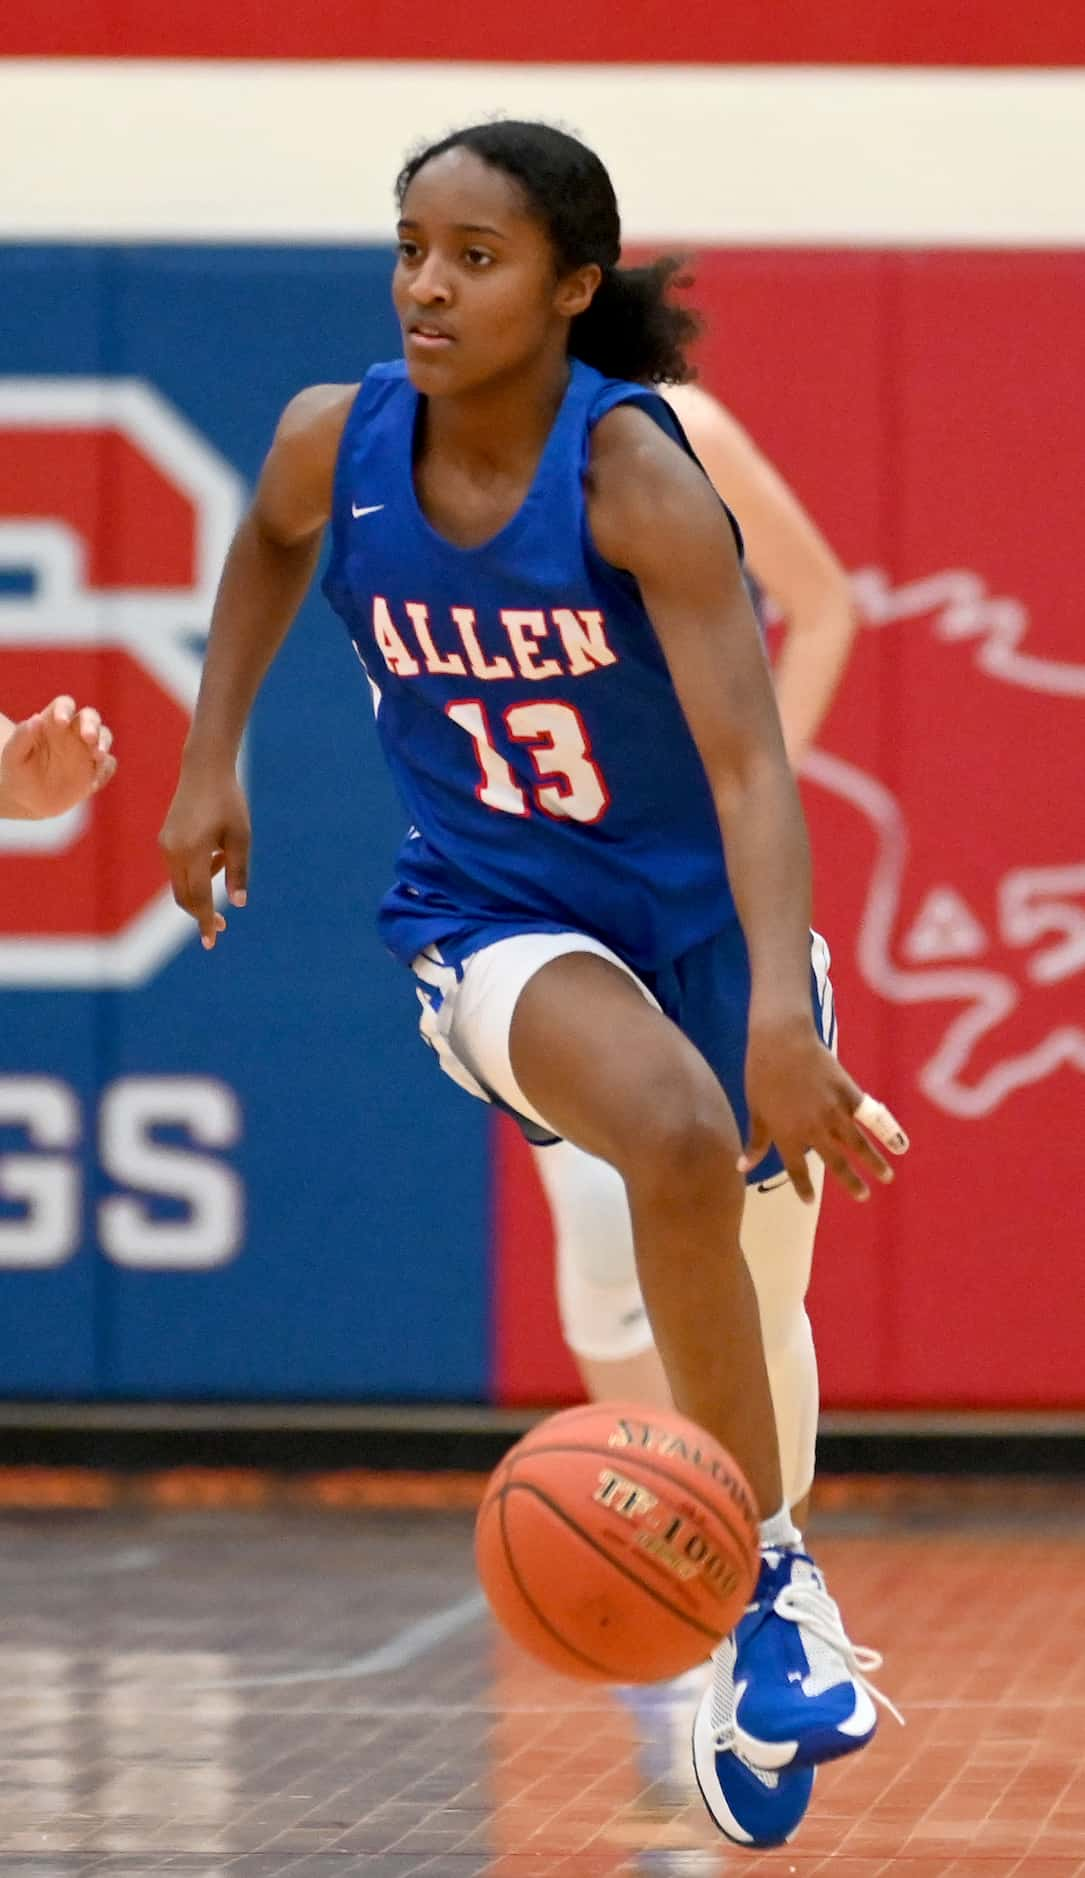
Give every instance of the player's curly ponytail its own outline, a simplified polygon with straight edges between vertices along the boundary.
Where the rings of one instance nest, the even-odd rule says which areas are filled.
[[[669,290],[681,274],[681,261],[667,257],[639,267],[619,267],[621,235],[618,208],[609,173],[596,154],[574,137],[544,123],[502,120],[458,130],[412,157],[397,179],[398,203],[423,164],[453,148],[466,147],[486,163],[505,172],[518,184],[530,209],[545,223],[561,272],[595,262],[602,270],[602,279],[590,306],[570,323],[569,352],[609,376],[643,382],[683,382],[692,375],[684,353],[701,329],[696,313],[671,301]]]
[[[667,294],[673,281],[683,285],[681,260],[666,256],[643,266],[607,268],[589,307],[572,322],[569,347],[571,354],[613,377],[653,383],[686,381],[692,374],[684,352],[701,330],[697,314],[672,302]]]

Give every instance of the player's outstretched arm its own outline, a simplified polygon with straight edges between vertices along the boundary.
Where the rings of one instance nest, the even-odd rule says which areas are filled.
[[[643,411],[621,406],[601,421],[594,435],[588,502],[593,533],[601,554],[636,577],[713,790],[734,894],[748,947],[752,973],[747,1080],[751,1120],[744,1161],[755,1166],[774,1140],[799,1195],[814,1199],[804,1154],[811,1147],[857,1199],[869,1191],[860,1171],[888,1181],[892,1172],[855,1121],[863,1092],[816,1036],[810,994],[810,866],[805,824],[784,744],[766,659],[744,585],[732,531],[703,475]]]
[[[48,819],[72,809],[107,784],[118,767],[111,750],[113,736],[94,707],[78,708],[73,697],[62,695],[19,723],[0,713],[0,818],[28,820]]]
[[[749,568],[783,615],[784,632],[772,675],[788,758],[796,771],[824,720],[844,674],[859,620],[847,573],[796,494],[740,424],[718,400],[697,384],[667,387],[666,394],[714,487],[741,520]]]
[[[182,761],[178,785],[160,837],[177,903],[197,921],[204,947],[210,950],[226,922],[213,905],[213,876],[225,866],[228,895],[234,907],[246,904],[251,831],[247,804],[236,774],[239,747],[256,694],[305,597],[318,561],[324,527],[330,517],[335,466],[342,431],[358,386],[312,386],[294,398],[283,413],[251,503],[228,550],[215,602],[199,696]]]

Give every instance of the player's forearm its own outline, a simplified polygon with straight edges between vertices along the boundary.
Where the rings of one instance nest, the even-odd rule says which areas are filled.
[[[750,1026],[810,1018],[810,952],[811,876],[809,847],[804,819],[793,777],[781,757],[766,753],[751,760],[743,775],[727,779],[715,792],[731,887],[747,945],[751,968]]]
[[[846,667],[859,619],[845,578],[805,595],[792,611],[774,667],[774,684],[785,744],[792,767],[797,770],[826,717]]]
[[[265,535],[251,513],[241,522],[227,555],[214,607],[199,696],[186,747],[186,760],[235,759],[256,694],[304,599],[320,555],[320,535],[287,546]]]

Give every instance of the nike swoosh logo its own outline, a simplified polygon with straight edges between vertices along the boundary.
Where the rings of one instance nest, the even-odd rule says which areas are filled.
[[[377,512],[383,509],[385,505],[383,504],[363,506],[359,506],[352,504],[352,517],[359,518]]]
[[[757,1191],[763,1193],[775,1191],[789,1184],[790,1177],[786,1172],[768,1183],[758,1183]]]

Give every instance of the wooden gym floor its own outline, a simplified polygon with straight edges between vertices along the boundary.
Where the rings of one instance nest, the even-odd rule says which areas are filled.
[[[791,1848],[759,1855],[728,1847],[714,1832],[692,1784],[687,1742],[697,1680],[644,1691],[586,1689],[535,1668],[496,1635],[478,1599],[470,1558],[470,1510],[479,1482],[325,1481],[285,1492],[195,1475],[165,1478],[136,1494],[96,1487],[76,1493],[44,1475],[30,1494],[0,1480],[0,1689],[0,1868],[4,1878],[280,1878],[545,1878],[1085,1878],[1085,1509],[1081,1485],[1033,1482],[823,1483],[815,1547],[855,1639],[885,1651],[883,1685],[908,1716],[904,1731],[886,1717],[873,1746],[851,1762],[821,1771],[807,1820]]]

